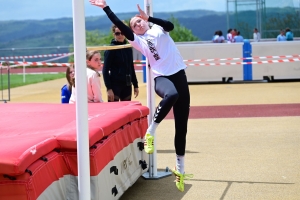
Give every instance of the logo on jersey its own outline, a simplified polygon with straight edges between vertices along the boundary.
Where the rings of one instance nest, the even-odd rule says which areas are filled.
[[[147,42],[149,49],[153,55],[153,56],[156,61],[160,59],[160,57],[151,39],[147,39]]]

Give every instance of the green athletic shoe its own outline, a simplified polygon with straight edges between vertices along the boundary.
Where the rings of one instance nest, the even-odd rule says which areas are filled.
[[[154,143],[153,145],[154,141],[154,135],[153,137],[150,133],[146,133],[145,137],[144,146],[145,152],[149,154],[152,154],[154,150]]]
[[[193,178],[193,174],[182,174],[174,168],[174,170],[171,170],[172,172],[176,177],[176,187],[177,187],[179,191],[183,192],[184,190],[184,180],[188,180],[192,178]]]

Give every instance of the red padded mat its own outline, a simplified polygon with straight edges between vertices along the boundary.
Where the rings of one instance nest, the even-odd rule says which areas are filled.
[[[0,113],[1,117],[0,124],[0,174],[16,175],[24,173],[27,167],[39,158],[57,148],[71,150],[76,150],[77,146],[76,123],[76,109],[75,105],[69,104],[31,104],[0,104]],[[149,109],[138,102],[128,101],[128,102],[92,103],[88,104],[89,144],[91,146],[109,134],[130,122],[148,115]]]

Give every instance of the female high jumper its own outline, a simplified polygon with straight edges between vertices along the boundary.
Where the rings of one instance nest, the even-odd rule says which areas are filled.
[[[186,138],[190,104],[190,98],[189,89],[185,72],[186,66],[181,55],[169,33],[174,29],[174,25],[169,21],[149,16],[137,5],[139,14],[131,18],[130,23],[130,28],[123,23],[111,10],[105,0],[89,0],[91,4],[102,8],[113,24],[115,24],[128,40],[130,44],[144,55],[146,56],[150,64],[154,77],[155,87],[155,91],[162,99],[157,107],[151,123],[145,135],[145,151],[150,154],[153,153],[154,148],[153,144],[155,131],[159,124],[173,107],[173,111],[175,123],[175,136],[176,166],[174,170],[172,170],[176,177],[176,185],[179,190],[183,192],[184,190],[184,179],[189,178],[189,174],[185,174],[184,163],[186,144]],[[150,28],[148,22],[155,24]]]

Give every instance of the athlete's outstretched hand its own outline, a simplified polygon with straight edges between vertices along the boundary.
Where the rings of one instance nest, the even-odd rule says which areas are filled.
[[[137,4],[137,7],[140,14],[137,16],[139,17],[146,21],[148,21],[149,16],[140,8],[139,4]]]
[[[93,5],[103,8],[107,6],[106,1],[104,0],[89,0],[89,2]]]

